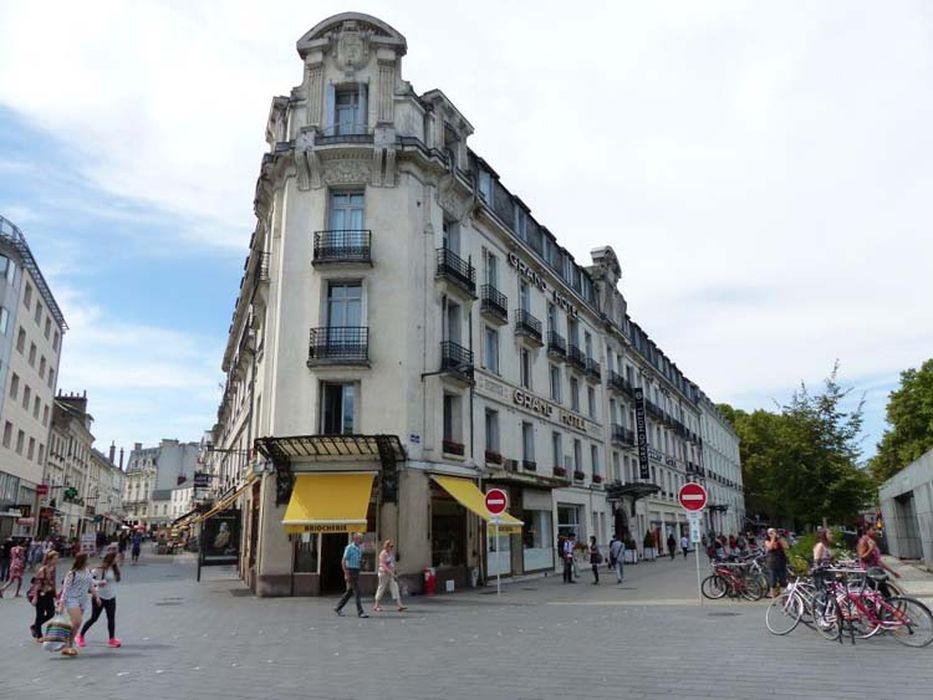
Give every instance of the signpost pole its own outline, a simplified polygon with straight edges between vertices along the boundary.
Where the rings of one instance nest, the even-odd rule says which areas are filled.
[[[501,565],[500,558],[501,554],[500,550],[499,529],[499,518],[496,516],[495,523],[495,531],[496,553],[497,581],[497,596],[501,594]]]
[[[698,603],[702,608],[703,602],[702,597],[701,586],[700,569],[699,556],[700,542],[694,543],[697,584]],[[699,525],[698,521],[697,525]]]

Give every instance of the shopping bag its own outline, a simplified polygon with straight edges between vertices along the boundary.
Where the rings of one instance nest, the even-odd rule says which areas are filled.
[[[43,647],[46,651],[53,652],[57,652],[63,649],[71,634],[72,630],[72,625],[69,618],[61,614],[56,614],[47,624],[45,634],[43,638]]]

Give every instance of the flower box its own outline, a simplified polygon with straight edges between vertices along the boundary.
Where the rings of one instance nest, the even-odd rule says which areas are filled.
[[[486,450],[485,453],[485,459],[487,463],[496,464],[502,464],[502,454],[492,451]]]
[[[585,473],[582,471],[574,471],[573,476],[574,476],[574,480],[579,481],[583,481],[585,478]]]
[[[565,468],[556,465],[553,469],[553,476],[561,478],[566,478],[567,472]]]

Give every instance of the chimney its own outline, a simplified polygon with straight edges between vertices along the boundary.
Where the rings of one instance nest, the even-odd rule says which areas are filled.
[[[135,443],[134,444],[134,451],[140,451],[142,448],[142,444],[141,442],[137,442]]]
[[[121,470],[123,470],[124,464],[124,450],[121,446],[119,454],[119,466]]]
[[[109,460],[111,464],[114,464],[115,454],[115,442],[112,441],[112,443],[109,449]]]

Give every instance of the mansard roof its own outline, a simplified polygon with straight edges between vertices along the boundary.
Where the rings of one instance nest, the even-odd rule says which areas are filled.
[[[371,42],[375,44],[393,46],[400,57],[407,52],[407,42],[404,36],[388,24],[377,18],[367,14],[354,12],[345,12],[330,17],[317,24],[300,38],[296,47],[300,56],[304,58],[308,52],[327,46],[333,40],[344,30],[357,31],[368,33]]]

